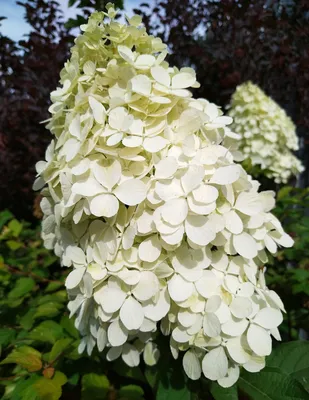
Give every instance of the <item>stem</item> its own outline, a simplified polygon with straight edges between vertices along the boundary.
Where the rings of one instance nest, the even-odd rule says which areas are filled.
[[[41,282],[48,283],[57,283],[63,285],[63,282],[62,282],[58,280],[53,280],[41,277],[29,271],[30,272],[27,272],[21,271],[13,267],[6,264],[3,265],[7,268],[7,269],[15,274],[32,277],[37,280]]]

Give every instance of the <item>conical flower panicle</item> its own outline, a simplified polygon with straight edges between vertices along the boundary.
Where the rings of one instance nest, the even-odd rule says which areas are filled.
[[[199,379],[201,374],[225,387],[232,385],[238,378],[240,365],[252,372],[262,369],[272,346],[271,336],[281,339],[277,328],[282,320],[283,305],[277,294],[265,286],[263,265],[267,260],[266,249],[274,254],[279,246],[291,246],[293,242],[270,211],[275,205],[273,192],[258,192],[258,182],[253,180],[235,160],[239,158],[236,141],[239,137],[226,126],[232,124],[232,118],[223,115],[217,106],[203,99],[193,99],[189,88],[198,86],[193,69],[170,67],[165,60],[166,48],[160,39],[147,35],[138,16],[128,19],[127,26],[116,21],[114,8],[110,5],[107,13],[94,13],[73,46],[71,59],[61,72],[61,86],[52,93],[51,118],[48,125],[55,138],[46,151],[46,160],[37,164],[38,177],[33,187],[44,195],[41,206],[43,212],[42,235],[46,247],[55,251],[63,266],[72,269],[66,280],[71,316],[76,315],[75,324],[83,337],[78,351],[90,354],[96,345],[99,351],[107,350],[106,359],[113,360],[120,356],[130,366],[138,365],[142,356],[147,364],[154,365],[159,357],[159,350],[155,342],[155,332],[159,329],[170,338],[171,353],[177,359],[179,351],[184,352],[183,362],[184,370],[191,379]]]
[[[246,159],[250,159],[252,166],[259,166],[263,174],[270,179],[274,179],[276,183],[287,183],[290,177],[301,173],[304,169],[300,161],[292,152],[299,149],[298,138],[296,134],[296,128],[292,120],[278,104],[264,93],[258,86],[250,82],[247,82],[238,86],[232,97],[229,112],[234,121],[231,127],[236,133],[240,135],[241,140],[239,141],[240,149]]]

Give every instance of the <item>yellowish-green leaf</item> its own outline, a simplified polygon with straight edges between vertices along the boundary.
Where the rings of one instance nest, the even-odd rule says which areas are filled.
[[[31,347],[27,346],[22,346],[15,349],[0,363],[5,364],[15,363],[26,369],[30,372],[34,372],[39,370],[42,368],[41,353]]]
[[[14,219],[9,222],[8,227],[11,232],[13,236],[18,237],[22,229],[22,225],[18,220]]]

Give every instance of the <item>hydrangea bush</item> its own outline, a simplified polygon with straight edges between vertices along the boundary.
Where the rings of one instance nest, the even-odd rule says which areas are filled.
[[[293,152],[299,149],[298,139],[296,133],[296,128],[292,120],[280,106],[263,92],[259,87],[251,82],[247,82],[238,86],[232,97],[229,112],[229,114],[233,119],[232,129],[241,136],[240,148],[246,159],[250,159],[252,166],[259,166],[260,170],[264,174],[270,179],[274,179],[276,183],[286,183],[292,175],[297,175],[303,171],[303,166]]]
[[[101,351],[106,350],[106,359],[113,360],[120,357],[130,366],[138,366],[141,355],[147,365],[154,365],[161,353],[155,341],[158,330],[170,337],[170,349],[175,359],[183,353],[183,368],[190,379],[197,380],[202,375],[226,388],[238,380],[240,366],[251,372],[261,371],[272,348],[272,337],[281,340],[278,328],[282,320],[283,305],[278,295],[266,287],[264,277],[267,252],[275,253],[278,246],[290,247],[294,242],[283,230],[279,221],[270,212],[275,203],[273,191],[259,192],[259,186],[236,161],[240,156],[236,146],[238,136],[227,127],[233,119],[223,115],[217,106],[203,99],[193,99],[189,88],[199,86],[192,68],[171,68],[165,60],[166,48],[160,39],[147,35],[138,15],[128,20],[128,25],[115,21],[116,12],[110,4],[107,13],[97,12],[90,17],[88,24],[82,26],[83,34],[77,38],[71,56],[61,73],[61,87],[52,93],[51,118],[47,126],[55,137],[46,152],[46,160],[37,164],[38,177],[34,185],[35,190],[43,189],[41,207],[43,212],[42,235],[46,247],[55,251],[63,266],[72,269],[66,280],[71,316],[76,315],[75,325],[83,336],[78,351],[91,353],[95,346]]]

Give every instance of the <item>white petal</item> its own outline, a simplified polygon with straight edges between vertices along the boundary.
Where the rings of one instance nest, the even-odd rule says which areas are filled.
[[[158,179],[165,179],[173,176],[177,170],[178,168],[178,164],[175,158],[173,157],[168,157],[159,161],[159,163],[155,165],[155,177]]]
[[[236,363],[243,364],[249,361],[250,357],[250,355],[246,350],[244,347],[245,342],[244,338],[240,337],[236,337],[232,339],[229,339],[226,346],[230,356]]]
[[[182,224],[179,229],[178,229],[174,232],[170,234],[162,234],[161,232],[161,239],[166,243],[170,245],[176,245],[178,244],[183,240],[184,228]]]
[[[148,342],[145,347],[144,349],[143,356],[145,363],[149,366],[155,366],[158,361],[160,354],[160,352],[156,344],[152,342]]]
[[[228,165],[230,166],[221,167],[216,170],[214,174],[210,180],[210,183],[216,183],[214,184],[224,185],[231,184],[238,180],[240,176],[241,170],[240,166],[236,165]]]
[[[206,313],[203,320],[203,328],[205,335],[209,336],[210,337],[214,337],[219,336],[219,335],[221,331],[221,325],[219,320],[217,316],[213,313]]]
[[[120,56],[126,61],[130,64],[133,64],[135,58],[133,53],[129,47],[123,45],[119,45],[117,49]]]
[[[195,189],[194,189],[192,193],[195,200],[200,203],[205,203],[207,204],[212,203],[217,200],[219,194],[218,190],[214,186],[203,184],[200,185],[200,186]]]
[[[224,271],[227,269],[229,261],[228,257],[225,252],[221,251],[222,250],[218,250],[214,252],[212,252],[212,258],[211,265],[216,269],[220,271]]]
[[[122,141],[122,142],[124,146],[133,148],[141,146],[143,142],[143,138],[138,136],[126,136]]]
[[[106,287],[102,293],[100,298],[98,299],[104,311],[108,313],[112,313],[120,309],[120,308],[123,304],[126,298],[126,293],[119,289],[116,288]]]
[[[68,140],[67,140],[62,148],[62,152],[65,156],[67,162],[68,162],[74,159],[74,158],[78,153],[79,152],[81,143],[77,140],[72,138]]]
[[[104,191],[101,185],[96,180],[92,178],[91,178],[86,179],[86,180],[74,183],[72,186],[72,192],[79,195],[91,197],[101,193]]]
[[[251,259],[257,256],[257,245],[254,239],[248,233],[244,232],[240,233],[242,234],[237,235],[233,235],[233,245],[238,254],[244,257],[245,258]]]
[[[246,329],[249,323],[250,322],[246,319],[240,319],[240,320],[233,317],[229,321],[225,322],[222,326],[222,332],[226,334],[227,335],[234,337],[235,336],[240,336]]]
[[[163,289],[165,290],[161,290],[157,303],[149,302],[144,305],[143,306],[144,312],[146,317],[153,321],[158,321],[162,319],[168,312],[170,308],[170,298],[167,289]]]
[[[195,284],[197,290],[204,298],[208,298],[215,294],[219,285],[220,285],[220,282],[216,276],[212,271],[204,271],[203,276],[203,277],[198,280]]]
[[[225,388],[229,388],[230,387],[236,383],[239,377],[240,371],[239,367],[236,365],[232,365],[228,370],[228,374],[226,377],[219,379],[218,378],[218,383],[221,387]]]
[[[145,301],[150,299],[152,297],[158,292],[159,288],[159,283],[158,279],[154,273],[150,271],[144,271],[142,272],[141,272],[139,281],[137,285],[132,291],[132,292],[137,299],[141,301]]]
[[[89,159],[85,158],[80,161],[73,167],[72,167],[71,171],[73,175],[81,175],[88,171],[89,167],[90,167],[90,163]]]
[[[136,228],[132,226],[129,226],[125,231],[123,235],[122,241],[123,249],[126,250],[132,248],[136,234]]]
[[[84,265],[86,264],[86,259],[84,251],[79,247],[75,246],[68,246],[66,249],[66,256],[75,263],[77,264]]]
[[[103,105],[97,100],[94,97],[90,96],[89,97],[89,103],[93,113],[93,116],[96,122],[100,124],[104,124],[106,117],[106,111]]]
[[[238,296],[249,297],[251,297],[254,293],[254,285],[250,282],[245,282],[240,285],[238,290],[237,293]]]
[[[141,216],[137,219],[137,226],[138,232],[142,234],[146,234],[151,233],[154,229],[153,219],[153,215],[151,211],[147,210],[145,210]]]
[[[106,357],[107,361],[111,361],[110,362],[115,360],[121,355],[122,351],[122,345],[118,346],[110,348],[106,355]]]
[[[148,69],[154,65],[156,60],[154,56],[147,54],[143,54],[138,56],[135,62],[135,67],[139,69]]]
[[[122,325],[118,319],[117,319],[110,324],[108,328],[107,335],[108,333],[108,340],[113,347],[118,346],[120,346],[125,343],[128,337],[128,333],[126,328],[122,326]]]
[[[77,268],[70,272],[70,273],[67,277],[65,283],[66,288],[68,289],[72,289],[76,287],[81,281],[86,270],[86,268]]]
[[[250,372],[255,373],[253,372],[258,372],[264,368],[265,366],[265,358],[263,357],[255,356],[251,356],[251,358],[248,362],[243,365],[244,369]]]
[[[172,87],[176,89],[184,89],[192,86],[196,81],[196,79],[195,74],[186,72],[179,72],[181,73],[177,73],[172,79]]]
[[[151,74],[154,79],[159,83],[165,86],[169,86],[170,84],[170,76],[167,70],[167,69],[164,68],[160,66],[156,66],[151,68]]]
[[[211,224],[208,221],[207,217],[189,215],[185,222],[185,230],[188,237],[192,242],[200,246],[204,246],[208,244],[215,239],[216,235]]]
[[[259,197],[257,193],[253,193],[241,192],[238,196],[236,201],[235,204],[235,209],[236,209],[245,214],[251,216],[258,214],[263,211],[263,204]]]
[[[97,163],[94,164],[93,171],[95,177],[98,182],[103,186],[109,190],[111,190],[119,181],[121,177],[121,164],[116,159],[108,164],[103,166]]]
[[[125,181],[115,188],[114,193],[121,202],[127,205],[132,206],[139,204],[146,198],[147,193],[147,189],[145,184],[141,181],[137,179],[132,179]]]
[[[256,315],[253,320],[255,323],[266,329],[272,329],[277,327],[282,323],[283,319],[282,313],[278,310],[273,308],[266,307],[266,308],[261,309]]]
[[[253,324],[251,324],[247,332],[247,340],[250,347],[258,356],[265,356],[270,354],[271,352],[272,347],[272,343],[270,335],[265,329],[257,325]]]
[[[190,350],[185,353],[185,354],[183,358],[183,367],[185,372],[189,378],[193,380],[197,380],[200,379],[201,375],[201,363],[198,358],[194,350]]]
[[[127,285],[137,285],[140,280],[141,275],[140,271],[136,270],[130,270],[126,268],[123,268],[118,274],[119,278],[124,281]]]
[[[223,347],[218,347],[208,352],[203,359],[202,364],[202,369],[205,376],[207,378],[214,381],[215,380],[225,377],[228,371],[228,360],[224,351]]]
[[[237,213],[233,210],[230,211],[224,214],[225,222],[226,229],[230,231],[231,233],[236,234],[240,234],[243,230],[243,223],[241,219]]]
[[[139,353],[135,346],[131,345],[132,344],[125,343],[123,347],[122,354],[122,360],[130,367],[135,367],[139,365],[140,360]]]
[[[186,329],[180,327],[176,327],[174,330],[173,328],[172,337],[176,342],[183,343],[185,343],[189,341],[190,339],[190,335],[188,334]]]
[[[187,300],[191,295],[193,291],[194,287],[193,283],[185,280],[179,275],[175,274],[172,278],[168,283],[168,288],[170,296],[173,300],[177,302],[181,302]]]
[[[169,141],[166,139],[160,136],[156,136],[151,138],[146,138],[144,141],[143,146],[145,150],[151,153],[155,153],[160,151],[161,150],[166,147],[167,144],[169,144]]]
[[[89,205],[91,213],[96,216],[101,217],[101,216],[106,217],[112,217],[117,214],[119,207],[119,202],[117,198],[113,195],[111,194],[101,194],[97,196],[96,196],[89,201]]]
[[[161,248],[162,248],[159,240],[157,236],[153,235],[142,242],[139,246],[138,252],[139,256],[139,257],[142,261],[153,262],[158,259],[161,253]]]
[[[125,327],[129,330],[138,329],[139,329],[143,322],[144,316],[143,309],[140,303],[131,296],[125,300],[125,301],[120,310],[120,318]]]
[[[172,199],[168,201],[162,206],[161,210],[161,214],[163,219],[170,224],[175,226],[180,224],[186,219],[188,212],[188,208],[186,200],[183,198],[179,198],[177,199]]]
[[[107,146],[114,146],[119,143],[123,138],[123,133],[121,132],[119,132],[114,134],[110,136],[109,136],[106,142]]]
[[[145,75],[139,74],[141,75],[136,75],[136,76],[132,78],[130,82],[131,84],[132,91],[142,95],[145,96],[149,96],[151,92],[151,82],[149,78]]]
[[[245,297],[235,297],[232,301],[230,305],[230,309],[233,315],[237,318],[247,318],[252,312],[253,311],[252,304],[251,300]]]
[[[106,330],[102,327],[101,326],[98,330],[97,341],[97,345],[99,352],[102,352],[104,349],[107,343],[107,334]]]
[[[186,194],[190,193],[190,192],[198,187],[201,183],[205,175],[205,172],[204,167],[197,165],[193,165],[191,166],[190,166],[186,173],[181,177],[181,183],[184,190]]]

